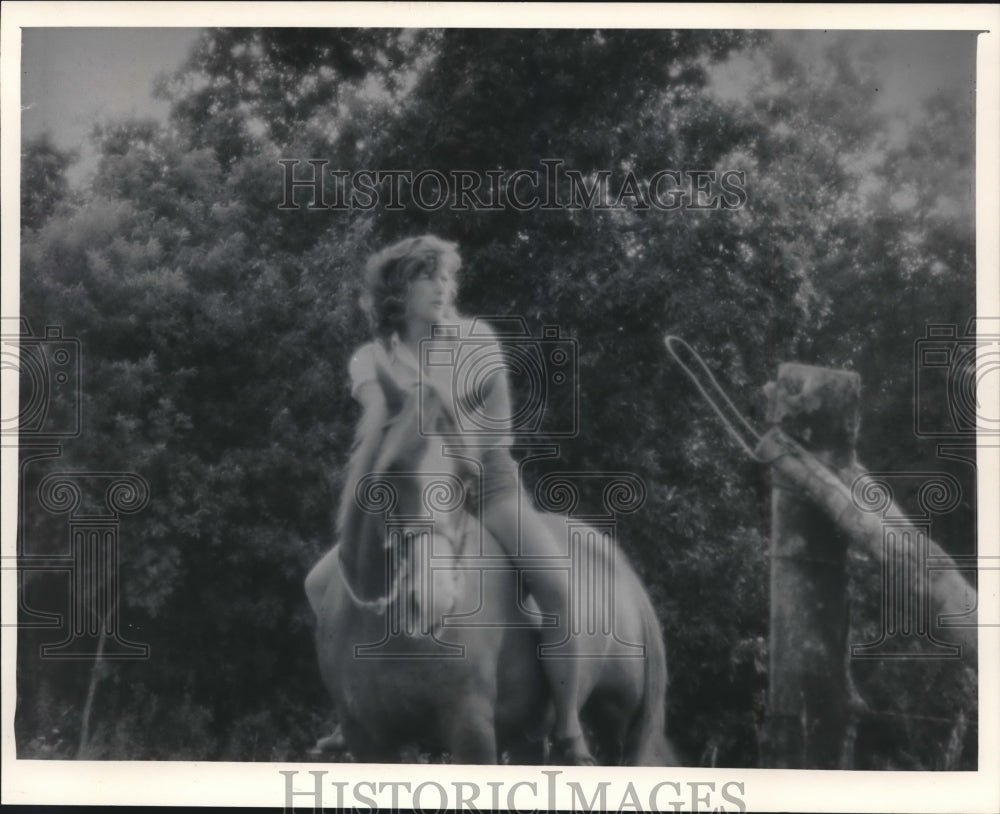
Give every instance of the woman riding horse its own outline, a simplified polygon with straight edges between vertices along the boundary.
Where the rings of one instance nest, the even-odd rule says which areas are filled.
[[[420,366],[420,341],[431,338],[434,325],[459,325],[458,336],[453,337],[455,358],[462,352],[462,340],[469,338],[472,322],[456,313],[457,273],[461,263],[455,244],[427,235],[403,240],[375,254],[366,265],[366,302],[375,337],[352,356],[349,368],[353,397],[364,407],[358,431],[359,445],[353,453],[338,517],[338,531],[341,538],[352,533],[353,501],[358,482],[370,471],[378,453],[379,434],[367,430],[385,422],[388,413],[384,392],[377,379],[378,371],[388,372],[404,389],[421,382],[434,387],[445,399],[452,414],[473,405],[490,418],[491,428],[501,428],[485,437],[478,435],[468,452],[481,462],[483,475],[480,513],[485,526],[509,556],[565,557],[565,550],[521,491],[517,466],[510,453],[510,397],[505,370],[501,364],[475,392],[457,392],[452,378],[457,365]],[[569,610],[568,583],[557,571],[539,569],[525,573],[528,587],[542,613],[553,616],[560,624],[542,629],[543,644],[561,644],[566,657],[541,659],[550,688],[555,712],[549,761],[569,765],[592,765],[594,761],[586,743],[579,717],[580,660],[574,650],[575,636],[567,635]],[[473,342],[480,353],[485,339],[478,326]],[[442,341],[439,331],[434,337],[438,349]]]

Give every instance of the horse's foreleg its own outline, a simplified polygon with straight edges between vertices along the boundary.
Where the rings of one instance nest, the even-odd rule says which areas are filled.
[[[398,747],[387,746],[381,743],[377,743],[362,726],[355,721],[346,718],[342,726],[344,739],[350,753],[358,763],[398,763],[401,759]]]
[[[496,764],[498,760],[494,714],[494,705],[478,697],[472,702],[460,708],[452,718],[448,739],[453,762],[463,764]]]

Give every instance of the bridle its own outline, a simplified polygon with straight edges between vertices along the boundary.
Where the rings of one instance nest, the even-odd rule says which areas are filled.
[[[384,615],[389,605],[398,600],[399,589],[398,578],[394,579],[388,595],[371,600],[365,600],[358,595],[352,585],[342,561],[338,546],[338,561],[342,582],[350,599],[354,605],[361,609],[379,616]]]
[[[360,596],[351,581],[345,568],[338,547],[338,559],[342,580],[349,598],[354,605],[360,609],[378,616],[384,616],[389,608],[400,601],[403,581],[401,568],[397,568],[393,574],[391,583],[386,594],[372,599],[365,599]],[[464,556],[467,547],[472,516],[466,504],[468,499],[463,497],[457,507],[460,512],[460,519],[457,525],[434,525],[433,532],[434,538],[446,541],[456,561]],[[469,487],[471,476],[462,477],[454,476],[458,482],[461,495],[466,496],[470,494]],[[387,536],[383,546],[388,553],[392,546],[401,545]],[[449,607],[442,610],[441,615],[453,611],[456,595],[453,591]],[[457,582],[460,569],[452,569],[452,579]],[[426,555],[429,561],[433,543],[427,549]]]

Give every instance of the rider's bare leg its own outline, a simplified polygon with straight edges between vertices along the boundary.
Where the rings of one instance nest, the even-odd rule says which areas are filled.
[[[560,644],[566,649],[565,656],[542,658],[542,666],[552,691],[555,716],[552,737],[559,758],[571,763],[584,764],[593,762],[585,741],[579,717],[580,660],[574,650],[577,645],[575,637],[568,635],[569,619],[568,581],[563,572],[541,569],[527,573],[529,588],[543,614],[552,614],[560,621],[556,627],[542,628],[543,644]],[[520,505],[516,494],[498,496],[487,502],[483,516],[486,527],[510,556],[523,553],[535,556],[565,556],[553,534],[530,505]],[[519,533],[524,541],[519,551]]]

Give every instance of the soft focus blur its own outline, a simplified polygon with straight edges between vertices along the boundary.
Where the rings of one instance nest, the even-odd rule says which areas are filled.
[[[975,312],[974,153],[975,38],[971,32],[868,33],[576,30],[219,29],[188,33],[163,60],[154,95],[123,96],[94,78],[90,93],[104,105],[65,112],[76,132],[50,114],[71,79],[33,77],[101,45],[77,32],[26,34],[22,159],[21,310],[37,331],[54,324],[82,343],[84,424],[59,461],[26,468],[25,495],[51,470],[136,471],[151,484],[150,506],[121,522],[120,615],[126,637],[152,645],[148,662],[39,660],[39,645],[61,639],[60,631],[27,628],[19,633],[17,744],[19,757],[218,760],[299,760],[335,722],[318,676],[302,580],[333,541],[332,517],[358,410],[348,393],[347,362],[368,331],[358,303],[361,269],[369,253],[401,237],[429,231],[459,243],[464,259],[460,308],[467,314],[522,315],[534,331],[551,324],[579,342],[579,436],[559,439],[558,470],[634,471],[648,486],[646,506],[621,520],[618,536],[650,590],[665,630],[671,673],[669,728],[688,765],[756,767],[767,675],[769,481],[765,472],[733,445],[663,347],[663,334],[676,333],[698,348],[736,402],[763,427],[762,387],[783,360],[854,369],[863,381],[859,460],[872,470],[950,471],[965,490],[961,507],[935,521],[934,538],[954,555],[975,552],[975,470],[937,457],[933,440],[915,435],[913,347],[929,323],[964,325]],[[282,211],[282,159],[328,158],[330,169],[538,170],[542,158],[562,158],[567,169],[648,177],[660,169],[745,171],[746,206],[738,210],[384,211]],[[977,728],[955,729],[960,716],[976,721],[976,677],[955,661],[856,664],[857,691],[884,717],[859,719],[854,752],[857,769],[975,768]],[[852,642],[876,639],[880,606],[878,564],[859,555],[852,560]],[[65,551],[65,520],[27,503],[24,520],[24,550],[39,554]],[[23,596],[32,609],[66,611],[66,577],[29,572]],[[547,406],[555,417],[573,406],[565,398]]]

